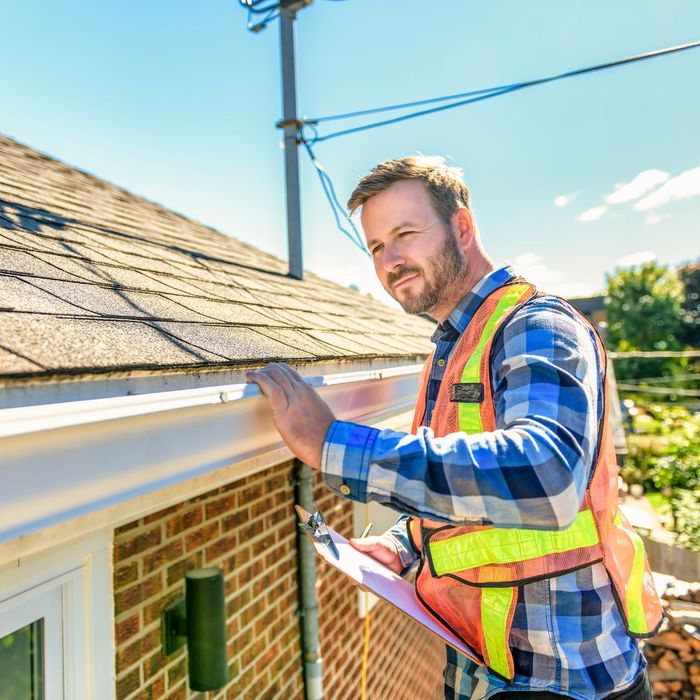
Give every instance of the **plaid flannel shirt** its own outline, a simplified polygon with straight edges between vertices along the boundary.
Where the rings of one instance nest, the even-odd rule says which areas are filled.
[[[556,297],[539,297],[512,314],[495,339],[492,350],[492,384],[497,430],[473,435],[458,433],[436,438],[429,427],[421,427],[415,435],[336,420],[329,429],[324,446],[322,466],[325,481],[332,491],[361,502],[374,500],[410,515],[461,524],[468,522],[511,528],[562,529],[572,522],[583,496],[595,457],[597,428],[603,409],[602,369],[592,332]],[[646,665],[635,641],[627,635],[602,563],[581,570],[521,586],[510,635],[516,677],[510,685],[448,647],[445,674],[445,697],[454,700],[487,698],[502,690],[546,690],[585,700],[602,698],[631,684]],[[448,357],[484,298],[514,277],[511,267],[501,267],[483,278],[432,335],[436,347],[430,375],[423,426],[428,425]],[[406,515],[386,534],[397,544],[402,562],[410,567],[415,556],[407,542]]]

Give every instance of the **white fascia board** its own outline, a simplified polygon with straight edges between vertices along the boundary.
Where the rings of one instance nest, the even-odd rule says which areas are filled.
[[[166,494],[174,485],[193,480],[201,485],[203,478],[238,464],[252,465],[245,471],[237,471],[238,478],[291,457],[273,425],[268,405],[255,385],[242,384],[0,410],[0,547],[48,528],[130,501],[136,501],[161,490]],[[368,422],[410,410],[416,401],[420,364],[405,367],[307,378],[331,407],[338,419]]]

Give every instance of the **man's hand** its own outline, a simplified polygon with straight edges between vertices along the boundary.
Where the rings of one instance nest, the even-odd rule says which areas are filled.
[[[395,573],[400,574],[403,568],[396,548],[389,537],[377,536],[372,536],[363,538],[351,538],[349,541],[354,548],[370,556],[386,566]]]
[[[246,373],[248,383],[256,383],[269,402],[274,422],[282,438],[293,453],[303,462],[314,468],[320,468],[323,446],[326,434],[335,417],[328,406],[311,386],[291,367],[282,363],[271,363],[264,369]]]

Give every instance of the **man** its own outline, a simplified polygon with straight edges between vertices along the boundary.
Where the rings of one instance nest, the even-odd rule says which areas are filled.
[[[379,164],[360,181],[347,203],[351,212],[362,209],[361,220],[378,279],[408,313],[428,313],[439,322],[432,339],[436,349],[426,363],[412,435],[336,421],[329,408],[291,367],[275,364],[249,375],[268,399],[279,432],[298,458],[321,471],[329,488],[357,501],[377,500],[406,513],[388,533],[353,543],[399,573],[421,558],[415,592],[426,610],[474,650],[475,662],[448,648],[444,690],[446,698],[528,697],[651,698],[644,660],[633,637],[654,634],[662,617],[640,541],[616,510],[617,475],[606,412],[604,351],[590,326],[566,302],[539,294],[507,266],[497,268],[485,253],[470,209],[469,192],[458,171],[437,158],[411,157]]]

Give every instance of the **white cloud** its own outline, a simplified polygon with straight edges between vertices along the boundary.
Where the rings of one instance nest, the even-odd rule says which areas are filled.
[[[657,224],[666,219],[670,218],[670,214],[658,214],[657,212],[651,211],[645,217],[643,223],[646,225],[653,225]]]
[[[618,204],[638,199],[654,188],[668,180],[670,175],[662,170],[650,169],[639,173],[632,181],[624,183],[619,183],[614,185],[614,191],[604,197],[607,204]]]
[[[526,252],[514,258],[512,262],[514,268],[517,273],[540,288],[546,291],[552,291],[554,285],[561,281],[563,273],[559,271],[553,270],[544,263],[542,255],[531,252]]]
[[[552,269],[545,263],[542,255],[531,252],[526,252],[514,258],[512,264],[517,274],[521,275],[536,286],[542,291],[559,295],[568,298],[579,296],[589,296],[596,292],[593,285],[586,283],[572,281],[566,278],[563,272]]]
[[[648,251],[640,251],[623,257],[615,263],[615,267],[633,267],[645,264],[646,263],[655,261],[657,258],[656,254],[652,251],[646,250]]]
[[[665,205],[674,200],[689,198],[700,195],[700,167],[687,170],[668,180],[654,192],[640,200],[634,205],[634,209],[638,211],[648,211]]]
[[[560,208],[566,206],[576,199],[580,192],[575,192],[570,194],[564,194],[556,196],[553,201],[555,206]]]
[[[608,208],[604,205],[600,205],[587,210],[577,215],[577,220],[583,222],[589,222],[594,221],[599,219],[607,212]]]

